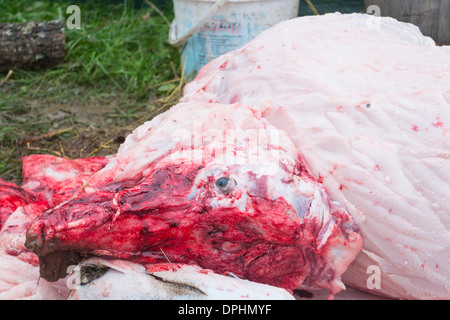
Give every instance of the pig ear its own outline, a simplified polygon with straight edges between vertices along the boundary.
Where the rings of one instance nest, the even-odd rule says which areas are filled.
[[[23,158],[23,178],[24,182],[21,186],[25,189],[34,192],[42,198],[49,202],[49,206],[53,207],[71,198],[80,191],[84,184],[84,180],[96,172],[102,169],[107,164],[109,160],[103,157],[86,158],[71,160],[50,155],[31,155]]]

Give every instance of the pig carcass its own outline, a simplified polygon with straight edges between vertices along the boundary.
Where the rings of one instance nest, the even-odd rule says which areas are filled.
[[[422,35],[417,27],[389,18],[358,14],[344,15],[337,13],[317,17],[305,17],[282,23],[265,32],[242,48],[220,57],[202,69],[196,79],[186,86],[183,101],[206,101],[224,103],[239,103],[250,106],[272,125],[286,131],[295,144],[301,151],[312,171],[312,175],[325,186],[332,198],[344,204],[361,229],[364,242],[363,250],[344,276],[344,282],[362,289],[398,298],[450,298],[450,47],[437,45],[431,39]],[[380,271],[381,283],[366,284],[368,277]]]
[[[374,293],[396,298],[449,298],[449,144],[448,134],[450,90],[449,49],[438,47],[414,27],[391,19],[357,15],[330,14],[318,17],[306,17],[279,24],[242,48],[218,58],[202,69],[197,78],[187,86],[181,103],[135,130],[101,169],[74,182],[60,195],[50,182],[56,180],[65,186],[57,170],[46,170],[53,179],[31,178],[22,187],[28,192],[46,191],[39,199],[54,203],[21,226],[20,253],[34,258],[43,278],[54,281],[67,275],[67,267],[83,259],[125,260],[149,267],[166,262],[194,265],[221,273],[231,272],[239,277],[292,290],[299,287],[309,289],[326,288],[333,294],[343,289],[341,275],[346,284]],[[369,270],[381,271],[379,286],[369,287]],[[8,220],[22,212],[19,207]],[[117,271],[112,279],[119,284]]]
[[[332,295],[344,289],[340,277],[361,249],[362,243],[358,228],[343,206],[329,198],[325,190],[309,173],[308,167],[299,151],[284,132],[268,124],[259,113],[239,104],[227,105],[194,102],[178,104],[165,113],[138,128],[128,136],[117,154],[99,171],[79,182],[80,190],[69,199],[46,211],[33,222],[26,232],[26,247],[39,256],[41,276],[51,282],[65,277],[67,268],[76,261],[91,256],[126,260],[146,265],[167,262],[195,265],[221,274],[232,273],[241,278],[283,288],[291,291],[300,286],[329,289]]]
[[[57,264],[53,270],[62,273],[61,280],[41,278],[43,271],[55,266],[45,266],[38,256],[25,247],[27,230],[43,212],[75,198],[79,190],[86,187],[86,178],[106,165],[109,161],[102,157],[72,160],[46,155],[34,155],[23,158],[24,183],[21,188],[1,180],[0,198],[6,222],[2,226],[0,237],[0,300],[21,299],[68,299],[72,300],[97,299],[236,299],[252,300],[257,299],[276,299],[291,300],[295,298],[284,289],[239,278],[231,273],[218,274],[209,269],[203,269],[196,265],[182,265],[174,263],[156,264],[140,264],[129,261],[113,259],[107,254],[108,259],[92,258],[80,262],[77,258],[76,251],[63,256],[65,264]],[[140,232],[134,228],[128,228],[128,232]],[[85,219],[90,215],[87,211]],[[108,236],[114,235],[113,230]],[[90,216],[94,221],[96,216]]]
[[[152,300],[270,300],[294,300],[293,296],[283,289],[239,278],[232,275],[223,275],[215,273],[211,270],[206,270],[194,265],[182,265],[169,263],[145,265],[122,260],[111,260],[95,258],[90,258],[76,267],[77,269],[67,280],[71,289],[68,300],[140,300],[144,298]],[[92,268],[95,271],[87,271]]]

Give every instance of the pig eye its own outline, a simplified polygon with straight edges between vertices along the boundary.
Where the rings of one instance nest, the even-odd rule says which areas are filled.
[[[215,183],[217,187],[220,191],[224,193],[228,193],[230,191],[231,185],[231,180],[227,177],[222,177],[222,178],[217,179]]]

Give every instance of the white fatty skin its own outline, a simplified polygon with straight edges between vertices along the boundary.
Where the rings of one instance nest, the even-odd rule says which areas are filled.
[[[69,300],[171,300],[290,300],[294,300],[293,296],[283,289],[249,281],[230,276],[220,275],[209,270],[205,270],[195,266],[187,265],[172,265],[166,264],[163,270],[147,272],[144,266],[119,260],[110,261],[94,258],[84,262],[88,265],[93,264],[99,266],[106,266],[110,268],[103,276],[87,284],[78,286],[71,291]]]

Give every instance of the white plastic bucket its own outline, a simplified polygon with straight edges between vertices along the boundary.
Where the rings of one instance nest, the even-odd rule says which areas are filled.
[[[169,42],[175,46],[184,46],[182,56],[183,65],[186,77],[195,76],[199,69],[213,59],[223,54],[241,47],[255,37],[262,31],[271,27],[278,23],[298,16],[299,0],[262,0],[258,1],[238,0],[174,0],[174,9],[175,17],[169,33]]]

